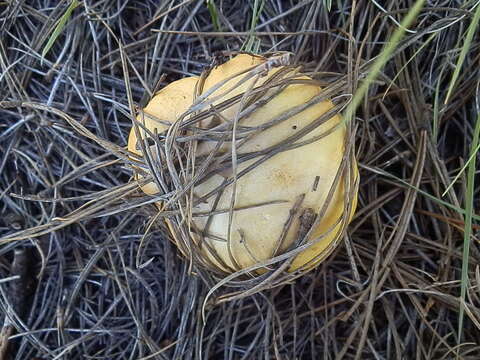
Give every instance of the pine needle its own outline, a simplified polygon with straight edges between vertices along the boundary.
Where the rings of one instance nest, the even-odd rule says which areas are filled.
[[[47,54],[54,44],[59,36],[62,32],[68,20],[69,20],[74,9],[80,5],[79,0],[73,0],[68,7],[63,15],[59,19],[56,24],[52,32],[52,33],[44,47],[41,54],[42,60]]]
[[[445,104],[447,104],[454,89],[462,67],[467,54],[472,44],[473,37],[476,31],[478,25],[480,21],[480,7],[477,3],[477,8],[471,23],[468,29],[466,37],[454,71],[445,100]]]

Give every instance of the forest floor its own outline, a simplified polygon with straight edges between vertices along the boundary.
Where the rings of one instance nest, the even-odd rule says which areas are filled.
[[[455,359],[480,359],[480,303],[479,180],[476,165],[480,127],[480,2],[447,0],[413,1],[270,0],[98,1],[0,1],[0,328],[0,359]],[[178,251],[162,226],[150,226],[155,209],[150,198],[131,185],[132,167],[125,154],[133,106],[141,107],[155,90],[178,78],[201,74],[218,53],[241,51],[246,48],[260,53],[289,51],[295,56],[290,60],[323,79],[347,78],[343,100],[354,98],[359,102],[349,125],[355,129],[355,150],[360,172],[358,208],[341,245],[315,269],[294,281],[229,301],[220,301],[225,294],[244,289],[242,283],[227,283],[210,293],[216,279],[196,270]],[[371,81],[363,94],[358,93],[367,78]],[[412,19],[406,28],[400,22]]]

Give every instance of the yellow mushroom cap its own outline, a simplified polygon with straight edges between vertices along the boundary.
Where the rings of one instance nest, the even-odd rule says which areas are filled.
[[[335,115],[310,131],[295,143],[302,142],[323,134],[327,135],[310,143],[277,153],[236,180],[235,185],[231,184],[225,187],[219,198],[212,196],[192,209],[192,213],[224,210],[209,217],[194,217],[190,235],[201,247],[202,254],[219,269],[229,272],[248,267],[289,250],[295,245],[301,232],[301,215],[305,208],[319,214],[324,204],[344,156],[346,131],[339,115]],[[207,100],[211,99],[214,106],[263,84],[279,71],[288,69],[281,67],[266,69],[260,74],[245,71],[266,62],[264,57],[242,54],[211,70],[204,82],[202,93],[209,94]],[[305,266],[311,268],[324,258],[332,249],[342,233],[345,225],[352,217],[356,207],[356,191],[352,192],[349,216],[344,216],[345,194],[344,180],[346,175],[342,175],[324,215],[309,237],[313,244],[295,256],[288,270],[292,271]],[[239,121],[242,129],[254,129],[307,102],[322,92],[321,88],[307,76],[291,72],[289,76],[304,81],[290,84],[275,95],[276,87],[266,92],[272,99]],[[271,127],[258,132],[236,149],[237,156],[248,153],[257,153],[283,142],[309,125],[334,107],[331,101],[322,101],[311,105],[299,113]],[[172,123],[192,105],[197,78],[187,78],[172,83],[157,93],[144,110],[145,114],[145,126],[152,131],[156,129],[160,133],[167,129],[168,125],[160,124],[148,115]],[[194,190],[196,198],[204,196],[235,175],[231,167],[195,185]],[[230,122],[237,119],[241,101],[221,111],[222,118]],[[215,142],[200,142],[198,144],[198,153],[206,154],[215,147]],[[238,174],[261,158],[255,158],[239,163],[236,170]],[[141,155],[135,147],[136,137],[132,129],[129,140],[129,150]],[[150,195],[159,191],[152,182],[141,189]],[[357,167],[354,160],[349,169],[353,179],[359,180]],[[305,196],[299,210],[291,217],[291,210],[301,196]],[[225,152],[232,152],[231,143],[225,143],[221,150]],[[234,198],[234,211],[230,222],[228,210]],[[291,223],[286,234],[284,228],[290,218]],[[204,236],[200,238],[198,231],[203,232]],[[282,245],[278,245],[283,235]],[[217,254],[212,256],[211,249]]]

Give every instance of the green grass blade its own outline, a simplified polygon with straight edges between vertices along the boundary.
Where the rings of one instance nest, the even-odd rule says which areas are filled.
[[[76,7],[80,5],[79,0],[73,0],[68,7],[65,12],[60,18],[57,22],[52,33],[43,49],[41,55],[43,59],[54,44],[60,34],[63,30],[73,11]]]
[[[324,8],[325,6],[329,13],[331,10],[332,4],[332,0],[323,0],[323,2]]]
[[[480,5],[477,5],[477,8],[471,23],[470,23],[465,40],[454,71],[445,100],[445,104],[447,103],[454,89],[464,61],[469,50],[477,27],[480,20]]]
[[[249,52],[257,53],[260,49],[260,40],[254,35],[255,29],[257,25],[259,17],[262,11],[264,6],[265,0],[254,0],[252,19],[250,29],[250,33],[248,37],[246,42],[242,45],[242,50]]]
[[[345,117],[344,121],[350,121],[354,114],[357,108],[361,103],[363,98],[367,91],[369,86],[375,79],[385,64],[387,63],[396,47],[402,38],[406,30],[415,19],[417,15],[423,7],[424,1],[426,0],[417,0],[414,5],[410,10],[402,21],[400,26],[395,31],[385,47],[374,63],[365,79],[355,93],[351,102],[347,108],[345,113]]]
[[[465,221],[463,249],[461,279],[461,285],[460,304],[458,330],[458,344],[460,344],[462,340],[463,330],[464,314],[465,310],[464,303],[468,281],[469,256],[470,242],[472,231],[473,206],[474,200],[474,192],[475,188],[474,184],[476,167],[476,156],[478,151],[478,147],[480,131],[480,114],[478,114],[471,146],[471,160],[468,165],[467,184],[467,188],[465,204]]]
[[[392,87],[396,80],[401,74],[412,60],[439,34],[439,32],[435,32],[429,37],[405,63],[397,73],[390,83],[385,92],[382,98],[382,100],[384,100],[390,89]]]
[[[478,145],[470,155],[467,161],[455,177],[446,189],[442,195],[443,196],[445,196],[454,184],[465,170],[471,163],[471,162],[475,160],[476,156],[476,155],[480,149],[480,145]]]
[[[407,181],[400,178],[379,168],[374,168],[364,165],[360,166],[369,171],[391,179],[396,181],[406,187],[411,188],[415,190],[420,194],[433,201],[440,205],[444,206],[455,211],[464,216],[466,215],[466,210],[462,208],[456,206],[429,193],[419,188],[412,185]],[[473,219],[480,222],[480,216],[473,213],[472,214]]]
[[[216,31],[221,31],[220,24],[218,18],[218,13],[214,0],[207,0],[207,7],[209,11],[213,26]]]

